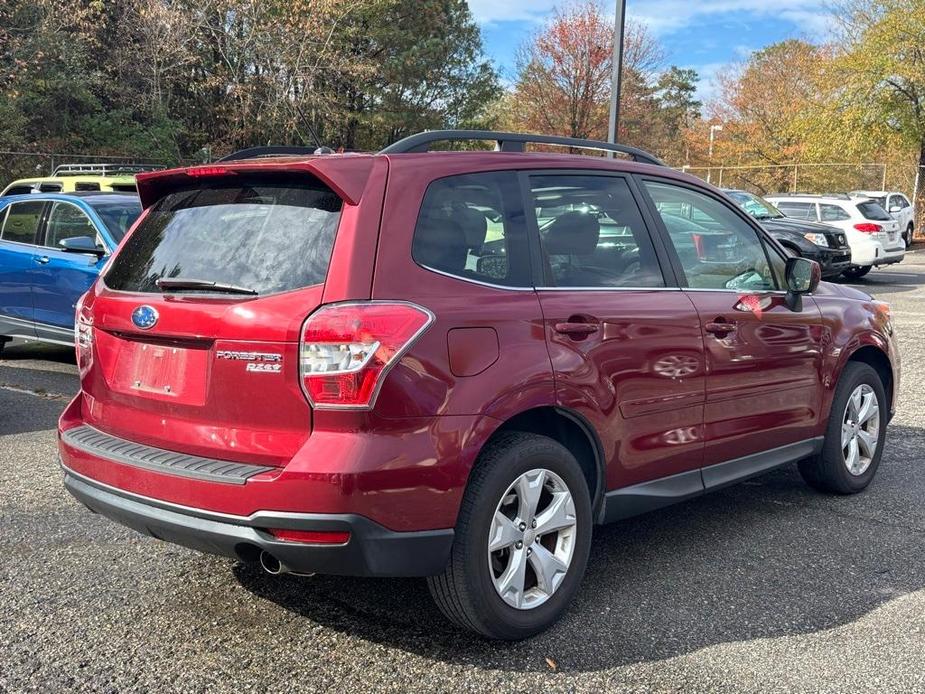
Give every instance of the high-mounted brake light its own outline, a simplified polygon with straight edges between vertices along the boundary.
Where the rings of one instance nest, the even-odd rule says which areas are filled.
[[[228,167],[214,166],[200,166],[198,167],[191,167],[186,170],[186,175],[193,177],[198,177],[221,176],[234,174],[236,172]]]
[[[386,375],[434,320],[433,313],[413,303],[368,301],[364,302],[332,304],[321,308],[307,318],[303,326],[300,350],[300,373],[304,392],[312,405],[320,409],[372,409]]]
[[[880,232],[884,229],[880,225],[871,223],[859,223],[854,225],[855,229],[861,232],[868,233],[875,233]]]

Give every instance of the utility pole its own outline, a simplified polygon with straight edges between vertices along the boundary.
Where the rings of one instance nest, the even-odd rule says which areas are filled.
[[[625,6],[626,0],[616,0],[613,53],[612,64],[612,84],[608,134],[608,143],[616,143],[618,130],[621,86],[621,79],[625,25]],[[607,155],[611,158],[615,155],[611,152]]]
[[[707,183],[711,183],[712,172],[713,152],[715,136],[715,132],[723,130],[723,124],[714,124],[710,126],[709,139],[708,159],[709,163]]]

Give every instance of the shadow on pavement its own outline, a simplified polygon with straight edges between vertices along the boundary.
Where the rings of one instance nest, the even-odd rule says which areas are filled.
[[[903,455],[901,446],[887,446],[887,458],[875,482],[864,495],[852,497],[823,496],[806,488],[793,465],[740,485],[656,513],[596,529],[588,571],[579,594],[562,622],[546,633],[523,643],[493,643],[453,629],[435,609],[423,580],[364,579],[336,577],[271,577],[248,565],[234,565],[238,582],[255,594],[322,625],[437,660],[495,669],[526,671],[547,669],[545,658],[551,656],[562,670],[595,670],[674,657],[716,644],[815,632],[850,623],[893,598],[925,587],[922,535],[925,517],[920,507],[896,510],[906,521],[891,519],[890,505],[915,505],[925,487],[913,470],[917,462]],[[920,440],[922,430],[892,426],[891,439]],[[891,502],[909,482],[919,487]]]

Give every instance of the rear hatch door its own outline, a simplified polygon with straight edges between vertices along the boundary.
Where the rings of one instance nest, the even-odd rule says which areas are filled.
[[[86,423],[113,435],[165,449],[214,458],[268,465],[285,465],[311,432],[312,412],[299,383],[299,343],[301,323],[320,303],[345,200],[314,176],[271,171],[233,172],[189,181],[163,189],[124,243],[81,309],[79,330],[92,333],[92,344],[80,358]]]

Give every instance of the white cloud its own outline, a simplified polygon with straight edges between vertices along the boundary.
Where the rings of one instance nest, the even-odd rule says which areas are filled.
[[[473,15],[477,22],[481,24],[488,24],[505,21],[525,21],[538,22],[543,20],[559,3],[554,0],[469,0],[468,4]]]
[[[645,23],[657,34],[668,34],[686,27],[700,19],[715,18],[736,13],[744,13],[755,19],[768,18],[782,18],[792,22],[809,34],[824,35],[832,29],[834,23],[827,6],[827,0],[751,0],[644,0],[628,4],[628,15]]]
[[[732,63],[724,62],[712,62],[704,64],[687,66],[696,70],[698,74],[699,80],[697,87],[696,97],[705,105],[709,103],[718,93],[719,87],[718,77],[732,65]]]

